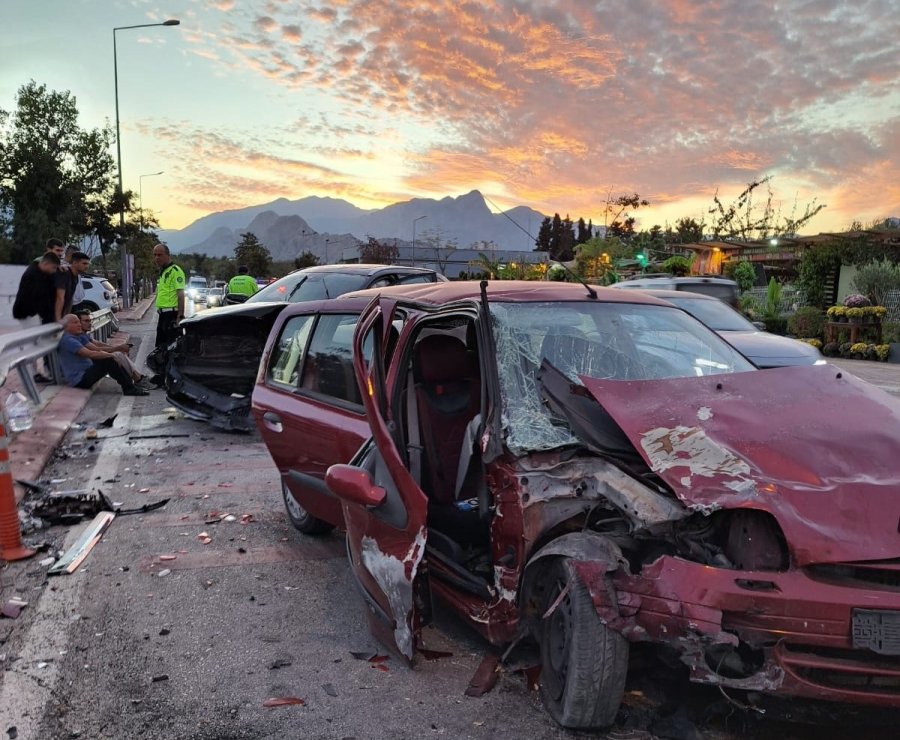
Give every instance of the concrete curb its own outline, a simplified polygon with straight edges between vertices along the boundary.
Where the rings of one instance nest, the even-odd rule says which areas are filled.
[[[154,302],[155,294],[151,294],[150,296],[144,299],[130,309],[123,311],[118,314],[118,318],[127,321],[139,321],[144,317]]]

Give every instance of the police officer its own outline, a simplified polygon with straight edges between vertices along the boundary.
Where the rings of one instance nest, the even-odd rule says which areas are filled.
[[[167,245],[160,243],[153,248],[153,260],[162,271],[157,284],[156,301],[158,320],[155,343],[156,352],[161,355],[161,368],[165,367],[164,361],[166,348],[178,337],[178,322],[184,318],[185,299],[184,295],[186,279],[183,270],[173,262]],[[150,381],[157,385],[162,385],[165,380],[159,371]]]
[[[238,274],[229,281],[226,291],[226,293],[231,293],[243,295],[249,297],[255,294],[258,289],[256,282],[249,274],[249,268],[245,265],[238,266]]]

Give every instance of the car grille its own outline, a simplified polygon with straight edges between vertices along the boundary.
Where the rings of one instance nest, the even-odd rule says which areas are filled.
[[[867,651],[793,645],[783,645],[778,648],[779,661],[785,668],[809,682],[834,690],[856,691],[871,694],[879,694],[891,696],[900,696],[900,658],[880,656]]]
[[[895,592],[900,592],[900,559],[887,560],[853,563],[823,564],[809,566],[804,570],[813,579],[835,585],[864,588],[870,588]]]

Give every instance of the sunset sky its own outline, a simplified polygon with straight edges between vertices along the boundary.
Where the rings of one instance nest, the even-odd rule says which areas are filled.
[[[179,228],[212,211],[263,203],[278,197],[335,196],[369,209],[415,197],[444,197],[478,189],[503,208],[521,205],[599,220],[607,193],[637,192],[654,204],[639,220],[642,226],[704,215],[715,191],[730,199],[750,180],[770,173],[786,214],[796,199],[828,204],[806,232],[842,229],[851,221],[900,216],[900,8],[895,0],[698,1],[678,0],[193,0],[3,0],[0,33],[0,108],[12,110],[17,88],[31,79],[76,95],[83,127],[115,121],[111,28],[178,18],[181,26],[120,31],[117,35],[124,186],[138,191],[139,175],[164,170],[164,175],[143,179],[143,204],[157,213],[164,228]]]

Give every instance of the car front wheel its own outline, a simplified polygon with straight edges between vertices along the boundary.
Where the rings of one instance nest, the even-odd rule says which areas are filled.
[[[600,619],[587,588],[575,572],[568,558],[557,558],[546,570],[543,584],[542,615],[556,605],[548,616],[541,618],[537,632],[541,657],[541,696],[550,715],[562,726],[571,729],[594,729],[608,726],[614,722],[624,691],[630,645],[623,636],[607,627]]]
[[[334,529],[333,525],[312,515],[304,508],[299,504],[284,482],[282,482],[282,490],[286,511],[289,519],[294,527],[299,531],[304,534],[315,536],[325,534]]]

